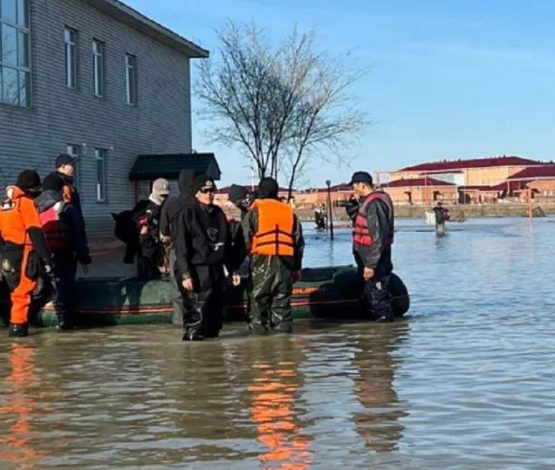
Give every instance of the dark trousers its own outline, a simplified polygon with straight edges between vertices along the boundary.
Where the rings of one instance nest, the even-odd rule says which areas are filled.
[[[384,261],[380,260],[376,269],[374,277],[368,281],[364,281],[362,300],[362,307],[367,314],[370,320],[385,319],[393,320],[394,316],[392,303],[393,299],[389,290],[389,286],[391,275],[391,263],[389,259]],[[359,273],[363,277],[364,266],[358,254],[355,251],[355,259]]]
[[[75,317],[77,306],[76,283],[75,283],[77,268],[77,260],[75,254],[70,250],[53,252],[52,258],[55,276],[57,280],[57,294],[54,303],[59,320],[62,319],[69,323],[73,324]]]
[[[170,282],[170,294],[174,311],[172,314],[172,324],[176,326],[182,326],[185,315],[184,297],[182,291],[179,280],[175,277],[175,262],[176,258],[174,249],[172,248],[170,252],[169,262],[170,270],[169,268]]]
[[[214,338],[218,336],[223,324],[223,299],[222,299],[224,279],[223,265],[219,264],[212,265],[197,265],[193,267],[191,274],[193,281],[194,290],[191,292],[182,292],[183,298],[184,314],[183,325],[186,335],[192,336],[199,335],[209,338]]]
[[[249,308],[250,328],[255,331],[262,331],[273,328],[289,333],[292,329],[292,322],[291,299],[293,286],[292,277],[292,267],[289,261],[276,256],[253,255],[251,259],[249,283],[250,310]]]

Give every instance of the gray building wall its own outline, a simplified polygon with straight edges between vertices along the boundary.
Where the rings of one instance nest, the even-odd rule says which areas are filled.
[[[23,168],[36,168],[43,177],[53,170],[55,155],[65,151],[68,144],[78,145],[80,150],[79,169],[80,192],[89,234],[94,236],[111,232],[113,224],[110,213],[130,208],[134,201],[134,188],[127,177],[137,155],[164,153],[190,153],[192,149],[191,137],[190,60],[187,56],[147,36],[103,13],[81,0],[30,0],[32,103],[30,109],[0,104],[0,183],[3,187],[14,179]],[[78,30],[78,88],[72,89],[65,87],[65,64],[64,31],[65,26]],[[93,38],[105,42],[105,82],[104,99],[94,96],[93,83],[92,44]],[[137,56],[138,84],[138,102],[136,106],[126,105],[125,53]],[[107,149],[107,202],[96,202],[96,168],[94,148]]]

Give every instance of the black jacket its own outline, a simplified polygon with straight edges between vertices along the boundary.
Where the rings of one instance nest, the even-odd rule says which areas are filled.
[[[175,197],[170,197],[163,205],[160,218],[160,235],[169,236],[173,239],[172,228],[175,223],[180,212],[185,208],[193,204],[195,200],[192,187],[195,174],[192,170],[181,170],[178,179],[178,185],[180,192],[179,196]]]
[[[172,234],[176,256],[176,278],[183,279],[190,276],[192,271],[196,265],[206,265],[225,264],[229,271],[232,272],[239,268],[234,264],[229,255],[230,249],[230,235],[226,218],[224,213],[217,205],[205,206],[195,200],[180,211],[172,228]]]

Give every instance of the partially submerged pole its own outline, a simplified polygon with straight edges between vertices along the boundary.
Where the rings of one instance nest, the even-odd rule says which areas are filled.
[[[327,196],[328,216],[329,230],[330,234],[330,238],[333,242],[334,239],[333,220],[333,212],[331,202],[331,187],[330,189],[331,182],[330,180],[326,180],[327,190]]]

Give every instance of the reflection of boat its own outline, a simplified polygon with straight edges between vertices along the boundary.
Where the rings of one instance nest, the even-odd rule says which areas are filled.
[[[76,323],[94,326],[101,325],[151,323],[170,323],[172,313],[170,280],[141,281],[136,279],[97,278],[77,280],[79,311]],[[300,281],[295,284],[292,301],[293,313],[295,317],[315,317],[343,319],[361,319],[365,317],[359,306],[363,284],[355,269],[350,266],[304,269]],[[224,302],[226,319],[231,320],[245,319],[245,293],[243,287],[227,289]],[[408,311],[410,302],[407,290],[400,278],[393,273],[389,288],[394,298],[394,309],[397,316],[401,316]],[[46,306],[38,321],[46,326],[55,324],[55,316],[51,306]]]
[[[435,225],[436,220],[435,213],[432,211],[426,211],[425,213],[426,223],[430,225]]]

